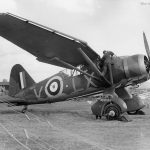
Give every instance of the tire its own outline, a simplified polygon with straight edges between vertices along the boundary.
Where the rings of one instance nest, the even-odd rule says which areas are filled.
[[[126,112],[130,115],[145,115],[145,113],[141,110],[135,110],[137,111],[129,112],[130,111]]]
[[[107,120],[117,120],[121,114],[121,110],[119,106],[117,104],[113,103],[109,103],[109,104],[105,106],[104,111],[104,115],[105,115]],[[114,114],[114,116],[109,115],[112,111]]]
[[[137,113],[137,111],[130,112],[128,111],[126,112],[130,115],[136,115]]]

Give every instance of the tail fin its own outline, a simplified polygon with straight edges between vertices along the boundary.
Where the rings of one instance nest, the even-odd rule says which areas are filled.
[[[26,88],[32,86],[35,82],[27,72],[20,64],[17,64],[13,66],[11,70],[10,76],[9,87],[9,96],[13,96],[12,97],[14,96],[21,91],[21,90]]]

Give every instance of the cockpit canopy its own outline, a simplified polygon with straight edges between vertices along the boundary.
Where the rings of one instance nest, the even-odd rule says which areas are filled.
[[[74,69],[70,70],[72,69],[65,69],[61,71],[59,71],[69,76],[77,76],[82,74],[82,73]],[[89,71],[88,70],[88,67],[84,65],[81,65],[77,67],[79,69],[85,72]]]

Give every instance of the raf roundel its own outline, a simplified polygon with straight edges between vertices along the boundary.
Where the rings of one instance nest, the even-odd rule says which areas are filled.
[[[63,87],[63,81],[61,77],[59,76],[55,76],[51,78],[51,80],[50,78],[46,84],[45,88],[45,92],[48,97],[56,97],[60,95],[61,93],[62,95]]]

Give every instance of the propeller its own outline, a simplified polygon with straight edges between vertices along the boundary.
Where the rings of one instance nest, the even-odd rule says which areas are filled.
[[[143,31],[143,36],[145,49],[148,57],[148,60],[145,60],[146,69],[149,73],[150,69],[150,51],[147,39],[145,33]]]
[[[146,50],[147,55],[150,62],[150,51],[149,47],[145,33],[143,32],[144,45]]]

